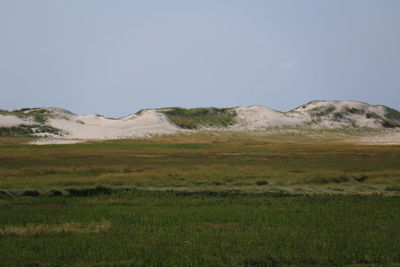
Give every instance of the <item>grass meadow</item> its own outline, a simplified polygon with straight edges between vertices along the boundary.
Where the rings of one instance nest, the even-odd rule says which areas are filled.
[[[147,139],[119,140],[68,145],[26,145],[27,138],[0,138],[0,266],[311,266],[386,266],[400,264],[400,150],[400,146],[374,146],[358,145],[330,138],[316,139],[304,136],[242,136],[196,134],[180,136],[164,136]]]

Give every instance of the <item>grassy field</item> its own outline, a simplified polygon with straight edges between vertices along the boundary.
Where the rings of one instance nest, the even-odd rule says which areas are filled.
[[[288,137],[283,140],[273,137],[251,137],[195,135],[175,137],[161,137],[150,139],[107,141],[108,142],[65,145],[49,145],[43,146],[21,145],[8,145],[4,144],[0,146],[0,188],[4,190],[32,190],[47,191],[53,189],[63,190],[69,188],[92,187],[100,185],[108,187],[126,187],[145,190],[163,190],[216,191],[237,190],[243,192],[333,193],[382,194],[396,194],[400,193],[396,188],[400,185],[400,146],[367,146],[335,141],[314,141],[305,137]]]
[[[317,139],[307,136],[244,136],[195,134],[183,136],[167,136],[148,139],[110,141],[70,145],[55,145],[41,146],[23,145],[30,139],[0,138],[0,266],[268,266],[299,265],[342,266],[391,265],[400,264],[400,159],[400,146],[363,146],[339,141],[334,138]]]
[[[398,228],[400,221],[400,199],[396,197],[368,196],[306,196],[263,194],[213,193],[207,192],[195,193],[127,191],[114,194],[83,197],[2,198],[0,204],[0,248],[0,261],[2,265],[71,266],[240,266],[303,265],[342,266],[347,264],[362,265],[373,264],[380,265],[400,263],[400,235]]]

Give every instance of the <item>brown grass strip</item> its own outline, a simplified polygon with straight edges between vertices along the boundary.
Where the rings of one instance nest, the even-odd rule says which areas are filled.
[[[107,221],[103,222],[99,222],[79,223],[73,222],[61,224],[47,225],[49,224],[29,224],[21,226],[8,226],[0,229],[0,236],[6,236],[10,235],[19,236],[33,236],[49,234],[70,233],[78,233],[82,234],[91,233],[96,233],[103,232],[107,230],[111,227],[111,223]]]

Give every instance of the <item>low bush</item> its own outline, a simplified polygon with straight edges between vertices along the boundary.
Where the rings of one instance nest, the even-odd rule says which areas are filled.
[[[359,109],[352,107],[344,107],[344,111],[347,113],[354,114],[358,114],[360,115],[364,113],[365,111],[361,109]]]
[[[395,191],[400,192],[400,185],[393,185],[395,186],[386,187],[385,191]]]
[[[48,193],[49,196],[62,196],[64,195],[63,191],[57,190],[50,190]]]
[[[268,185],[268,181],[264,180],[259,180],[261,181],[257,181],[256,184],[257,185],[261,186],[262,185]]]
[[[337,183],[341,183],[350,181],[351,179],[350,177],[345,175],[340,175],[342,176],[332,177],[318,177],[313,179],[308,182],[313,183],[320,184]]]
[[[393,120],[400,121],[400,111],[398,111],[394,109],[386,107],[386,111],[385,116],[389,119]]]
[[[0,189],[0,195],[11,196],[12,194],[12,193],[6,190]]]
[[[368,112],[368,113],[365,114],[365,117],[369,119],[374,118],[378,119],[379,118],[381,117],[377,115],[378,114]]]
[[[98,186],[94,188],[90,188],[74,189],[74,188],[65,190],[69,193],[70,196],[75,196],[84,197],[97,195],[106,194],[108,195],[112,193],[114,191],[110,188],[109,188],[102,186]]]
[[[356,180],[358,182],[363,182],[365,181],[370,177],[366,175],[360,175],[358,176],[353,176],[354,180]]]
[[[27,191],[23,191],[21,194],[21,196],[36,197],[40,196],[42,194],[39,191],[35,190],[25,190]]]
[[[316,107],[310,110],[310,113],[312,116],[319,117],[325,116],[331,114],[336,108],[334,106],[330,105],[328,106],[324,106]]]
[[[393,128],[400,127],[400,122],[395,121],[393,120],[387,119],[383,119],[381,122],[382,126],[386,128]]]
[[[339,112],[335,112],[333,115],[333,119],[336,121],[338,121],[344,117],[343,114],[344,113]]]

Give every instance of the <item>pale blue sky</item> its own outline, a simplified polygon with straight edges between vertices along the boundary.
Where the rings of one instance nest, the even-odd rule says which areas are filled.
[[[285,111],[314,99],[329,100],[359,100],[374,104],[384,104],[400,110],[400,0],[278,0],[274,1],[260,0],[166,0],[162,1],[102,0],[0,0],[0,109],[13,109],[27,107],[58,106],[80,114],[97,113],[113,117],[123,116],[141,109],[171,106],[193,107],[204,106],[231,106],[260,104]]]

